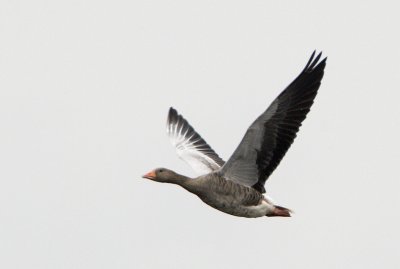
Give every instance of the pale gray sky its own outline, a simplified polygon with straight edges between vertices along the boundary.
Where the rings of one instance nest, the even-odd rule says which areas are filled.
[[[398,250],[400,219],[399,170],[400,120],[399,93],[400,51],[398,1],[133,1],[1,1],[0,10],[0,268],[20,268],[316,268],[399,268]],[[233,217],[214,210],[177,186],[155,183],[141,179],[141,175],[158,166],[165,166],[187,175],[194,175],[188,166],[178,159],[165,134],[165,122],[169,106],[174,106],[225,160],[231,155],[249,125],[302,69],[314,49],[323,50],[328,59],[325,76],[315,103],[296,140],[281,164],[266,184],[267,191],[278,203],[296,211],[292,218],[270,218],[248,219]]]

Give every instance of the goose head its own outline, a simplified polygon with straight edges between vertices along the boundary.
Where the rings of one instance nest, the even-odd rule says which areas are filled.
[[[174,183],[176,179],[177,179],[183,176],[179,175],[173,171],[165,168],[158,168],[149,172],[142,176],[144,178],[159,182],[166,183]]]

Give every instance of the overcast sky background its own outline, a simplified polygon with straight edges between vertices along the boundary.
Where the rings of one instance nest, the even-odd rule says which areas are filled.
[[[400,52],[398,1],[217,1],[1,1],[0,9],[0,268],[268,268],[400,268],[399,252],[400,228],[399,161],[400,114],[399,95]],[[174,106],[224,159],[228,158],[240,141],[248,126],[300,72],[314,49],[322,50],[328,58],[325,76],[314,105],[288,154],[266,184],[267,192],[277,203],[295,210],[293,218],[243,219],[224,214],[205,205],[198,198],[176,186],[151,182],[140,177],[155,167],[164,166],[193,177],[191,169],[177,157],[165,134],[165,124],[168,108]]]

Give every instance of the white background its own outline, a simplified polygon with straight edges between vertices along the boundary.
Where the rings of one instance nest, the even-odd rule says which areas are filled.
[[[264,1],[4,1],[0,5],[0,268],[325,268],[399,268],[399,159],[400,116],[399,97],[400,46],[398,6],[396,1]],[[293,218],[271,218],[245,219],[223,214],[202,203],[198,198],[176,186],[143,180],[141,175],[160,165],[190,176],[194,175],[188,166],[177,158],[165,134],[165,122],[169,105],[177,108],[220,155],[226,160],[240,141],[247,127],[300,72],[314,49],[322,50],[328,58],[325,76],[314,105],[291,149],[265,186],[277,203],[295,210]]]

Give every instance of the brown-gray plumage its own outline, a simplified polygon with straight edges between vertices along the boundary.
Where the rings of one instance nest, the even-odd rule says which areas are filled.
[[[195,194],[207,204],[219,210],[232,215],[246,217],[275,216],[290,216],[290,210],[273,204],[270,200],[262,195],[265,191],[264,185],[266,181],[278,165],[293,142],[302,123],[310,109],[321,83],[326,63],[326,58],[320,61],[321,53],[316,57],[314,51],[306,66],[300,74],[272,103],[264,113],[260,115],[248,129],[240,144],[226,163],[222,160],[185,119],[174,109],[170,108],[167,124],[167,132],[180,157],[186,161],[191,167],[203,175],[193,179],[183,176],[164,168],[160,168],[147,173],[144,177],[157,181],[177,184]]]

